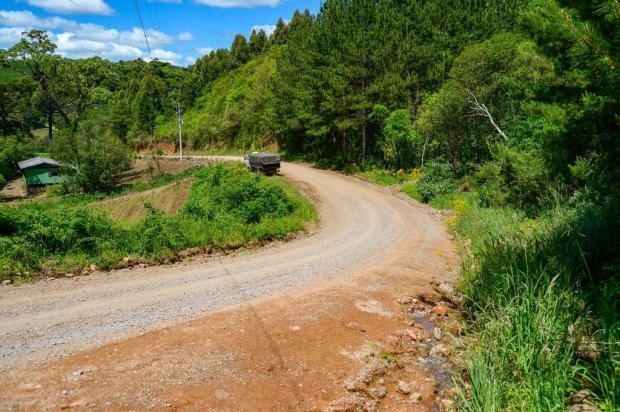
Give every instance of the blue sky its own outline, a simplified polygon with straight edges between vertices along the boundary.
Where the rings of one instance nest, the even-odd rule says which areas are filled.
[[[1,0],[0,5],[0,48],[6,48],[18,41],[23,31],[35,28],[46,30],[58,47],[58,53],[68,57],[78,58],[97,55],[115,61],[139,58],[150,59],[136,11],[134,0]],[[193,64],[194,60],[212,49],[229,47],[235,34],[240,33],[248,37],[254,27],[262,27],[267,31],[272,30],[278,18],[290,19],[294,11],[308,9],[314,14],[318,11],[320,0],[136,0],[139,6],[153,57],[179,65]]]

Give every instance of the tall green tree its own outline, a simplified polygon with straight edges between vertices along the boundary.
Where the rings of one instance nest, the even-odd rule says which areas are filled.
[[[268,38],[264,30],[258,30],[260,31],[253,30],[251,34],[249,42],[250,56],[255,57],[264,53],[267,47]]]
[[[39,86],[42,92],[40,96],[40,102],[46,113],[48,132],[48,140],[51,141],[53,137],[53,115],[64,103],[54,90],[61,80],[58,71],[58,67],[61,63],[61,59],[55,54],[56,45],[50,41],[46,33],[40,30],[33,30],[23,34],[27,35],[15,45],[7,51],[6,56],[7,62],[24,74],[29,75]]]
[[[288,32],[287,25],[282,17],[277,20],[274,31],[270,39],[271,43],[278,45],[285,44],[287,40]]]
[[[539,100],[555,78],[553,65],[547,58],[539,53],[534,43],[517,34],[503,33],[483,42],[466,48],[454,61],[449,77],[439,90],[425,101],[419,112],[417,125],[425,140],[432,142],[432,146],[444,154],[457,168],[464,167],[469,163],[478,163],[489,158],[488,143],[510,140],[506,133],[507,128],[524,120],[534,110],[531,102]]]
[[[419,146],[419,137],[415,132],[412,125],[409,113],[404,109],[400,109],[394,111],[387,117],[383,131],[383,137],[379,144],[385,161],[393,167],[401,168],[412,167],[421,163],[421,158],[416,159],[417,155],[416,150]]]
[[[251,50],[244,35],[237,34],[234,39],[231,48],[231,64],[233,68],[237,68],[248,62],[251,56]]]
[[[75,139],[81,122],[86,112],[108,94],[100,85],[109,73],[111,64],[99,58],[93,58],[75,61],[61,58],[55,54],[56,47],[43,31],[33,30],[25,34],[27,35],[8,51],[9,59],[13,62],[20,62],[27,68],[31,76],[38,84],[42,92],[58,113],[64,126],[71,137]],[[74,162],[79,165],[79,156],[77,143],[73,143]]]
[[[139,88],[133,101],[132,113],[133,117],[133,126],[134,134],[139,134],[144,133],[148,136],[152,137],[154,133],[156,116],[161,109],[163,103],[162,99],[166,92],[166,86],[159,77],[152,74],[146,74],[141,80]]]

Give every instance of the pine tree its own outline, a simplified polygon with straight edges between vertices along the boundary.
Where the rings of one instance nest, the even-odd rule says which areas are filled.
[[[235,37],[231,47],[231,65],[233,68],[237,68],[241,66],[247,62],[250,58],[250,47],[247,42],[245,36],[239,34],[235,36]]]
[[[250,56],[255,57],[264,53],[266,49],[268,40],[266,33],[262,30],[257,31],[253,30],[249,40]]]

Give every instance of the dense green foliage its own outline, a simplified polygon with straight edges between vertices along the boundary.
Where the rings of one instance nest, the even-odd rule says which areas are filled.
[[[137,222],[114,222],[90,204],[90,197],[71,197],[0,207],[0,271],[3,279],[27,272],[52,274],[64,271],[74,271],[92,264],[105,268],[115,267],[128,255],[135,261],[161,261],[174,258],[179,251],[192,247],[226,249],[241,247],[251,241],[261,242],[285,238],[289,233],[302,230],[306,221],[314,217],[314,210],[307,200],[300,197],[297,192],[278,178],[269,179],[248,172],[238,166],[218,166],[195,169],[191,174],[194,180],[189,200],[176,214],[167,215],[147,203],[148,216]]]
[[[423,169],[424,173],[417,183],[417,190],[421,197],[421,201],[428,202],[441,195],[445,195],[453,192],[456,188],[456,183],[454,177],[454,172],[451,164],[446,163],[428,162]]]
[[[254,146],[261,147],[270,143],[275,143],[273,125],[277,122],[271,110],[274,102],[270,101],[269,79],[275,69],[275,58],[277,51],[275,50],[252,60],[240,68],[222,75],[211,84],[206,93],[197,100],[194,108],[186,113],[184,119],[184,135],[188,144],[197,149],[213,146],[246,147]],[[162,117],[155,133],[159,139],[169,139],[173,140],[177,138],[177,127],[175,119]]]
[[[52,145],[59,158],[76,165],[82,190],[108,190],[125,163],[123,149],[89,169],[97,154],[118,143],[137,149],[150,148],[156,139],[176,143],[175,104],[180,103],[185,111],[185,133],[191,148],[246,148],[277,144],[286,155],[353,172],[382,184],[400,184],[402,191],[435,207],[456,209],[455,231],[471,240],[463,284],[470,329],[482,344],[471,348],[463,379],[471,381],[470,391],[463,384],[459,404],[466,410],[537,410],[564,409],[571,394],[584,387],[592,392],[601,408],[619,409],[618,296],[620,257],[620,166],[620,16],[617,0],[508,0],[486,1],[456,0],[326,0],[317,14],[296,12],[287,25],[281,18],[273,35],[236,36],[229,50],[215,50],[185,70],[157,62],[110,63],[96,58],[72,62],[54,55],[54,46],[39,31],[10,50],[4,59],[9,67],[0,86],[0,128],[4,141],[28,141],[31,129],[53,123],[61,127]],[[134,238],[139,252],[148,255],[193,244],[168,224],[214,225],[221,234],[215,215],[227,216],[227,227],[260,227],[263,211],[277,221],[291,211],[275,192],[250,178],[240,180],[246,189],[218,188],[210,174],[194,190],[204,187],[205,197],[190,199],[183,212],[173,218],[153,211],[138,230],[153,232],[153,245]],[[66,213],[76,223],[59,225],[68,240],[74,232],[96,230],[85,208]],[[0,147],[0,173],[13,176],[16,156],[12,144]],[[8,247],[7,262],[30,262],[24,252]],[[116,163],[123,165],[106,177],[100,170]],[[583,344],[595,345],[597,356],[586,355]],[[248,189],[257,197],[247,201],[242,196]],[[28,212],[27,221],[39,220],[35,212]],[[62,241],[50,239],[48,244],[62,248]],[[92,221],[105,226],[105,221],[93,216]]]
[[[462,207],[455,228],[457,233],[473,240],[465,259],[464,293],[473,304],[468,310],[470,332],[479,335],[479,345],[471,349],[465,364],[472,389],[460,393],[460,406],[466,410],[563,410],[568,396],[585,387],[590,389],[601,406],[607,410],[616,410],[620,397],[618,384],[620,337],[619,285],[617,277],[608,278],[620,269],[617,263],[608,264],[609,242],[618,247],[614,232],[605,229],[617,228],[617,206],[597,205],[575,198],[565,205],[557,206],[535,219],[528,219],[521,213],[508,209],[487,209],[474,206]],[[574,285],[589,285],[577,289]]]
[[[2,176],[6,179],[14,178],[17,174],[17,163],[22,160],[24,160],[30,156],[32,152],[32,148],[22,137],[13,135],[11,136],[0,136],[0,176]]]

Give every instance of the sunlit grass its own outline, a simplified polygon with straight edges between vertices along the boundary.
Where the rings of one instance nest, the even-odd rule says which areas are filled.
[[[566,410],[569,397],[582,388],[589,390],[602,409],[618,410],[620,358],[616,350],[620,325],[618,317],[618,292],[610,292],[609,284],[617,284],[617,272],[601,283],[602,289],[592,282],[584,256],[592,256],[601,247],[596,242],[583,240],[596,238],[604,216],[598,207],[586,204],[579,207],[560,207],[535,219],[530,219],[511,209],[482,208],[470,204],[453,226],[457,234],[469,241],[463,251],[463,272],[461,288],[466,297],[465,315],[467,332],[477,338],[477,343],[469,347],[463,359],[463,373],[460,378],[456,398],[460,409],[471,411],[523,410],[532,411]],[[603,351],[594,357],[584,358],[582,351],[584,342],[600,341]]]
[[[190,248],[225,250],[285,239],[293,233],[303,231],[307,223],[316,219],[317,215],[312,203],[281,177],[268,177],[252,174],[239,165],[220,165],[198,168],[182,175],[191,174],[191,189],[181,182],[150,191],[113,197],[93,203],[94,196],[60,197],[47,201],[21,205],[13,208],[0,207],[0,272],[2,278],[33,277],[78,270],[92,264],[105,269],[116,267],[129,255],[133,261],[161,262],[175,258],[180,251]],[[141,204],[139,212],[118,221],[110,219],[116,209],[123,209],[130,203],[128,197]],[[166,189],[178,187],[179,191],[190,190],[173,206],[176,211],[158,207],[160,200],[165,203],[170,194]],[[167,176],[152,184],[156,186],[177,178]],[[148,196],[155,193],[163,196]]]

